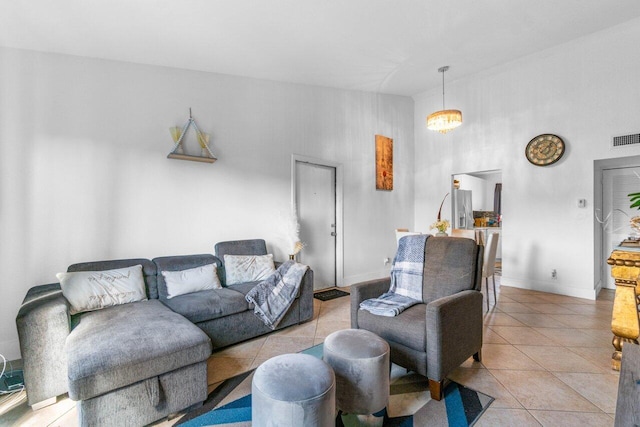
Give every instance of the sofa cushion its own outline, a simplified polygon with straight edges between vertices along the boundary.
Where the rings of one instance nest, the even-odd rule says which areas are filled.
[[[249,304],[245,299],[243,294],[232,289],[226,288],[221,288],[182,295],[161,301],[174,311],[185,317],[190,321],[196,323],[218,318],[244,311],[249,309]]]
[[[136,265],[142,265],[144,279],[147,289],[147,295],[149,299],[157,299],[158,297],[156,278],[157,271],[154,263],[147,259],[137,258],[139,259],[127,259],[100,261],[96,261],[79,263],[69,266],[67,270],[69,272],[84,271],[100,271],[124,268]]]
[[[218,289],[222,287],[217,273],[216,263],[206,265],[178,271],[161,271],[167,290],[167,299],[186,294],[205,290]]]
[[[224,255],[224,263],[226,274],[226,285],[231,286],[248,282],[265,280],[275,272],[275,267],[272,253],[265,255]]]
[[[167,300],[168,294],[165,280],[163,276],[160,272],[165,271],[179,271],[207,265],[214,263],[216,264],[218,277],[221,278],[220,267],[222,266],[222,262],[216,257],[210,254],[196,254],[194,255],[171,256],[154,258],[152,261],[156,267],[158,272],[157,277],[157,290],[159,299],[164,301]]]
[[[418,351],[426,352],[426,304],[417,304],[405,310],[397,316],[393,317],[388,317],[375,315],[365,310],[360,309],[358,312],[358,328],[367,330],[372,332],[386,340],[396,342]]]
[[[97,310],[112,306],[145,300],[147,299],[144,280],[142,272],[142,265],[138,265],[111,270],[93,271],[83,271],[60,273],[56,275],[60,283],[63,294],[70,304],[70,315],[83,312]]]
[[[267,253],[266,242],[262,239],[251,239],[247,240],[239,240],[218,242],[215,246],[215,254],[218,259],[223,260],[225,255],[266,255]],[[222,267],[219,271],[219,275],[221,278],[223,286],[226,286],[226,274],[224,266],[223,264]]]
[[[207,335],[196,326],[180,315],[172,311],[156,299],[127,304],[82,314],[79,323],[67,338],[65,345],[68,368],[69,397],[74,400],[85,400],[148,378],[154,377],[207,359],[211,353],[211,342]]]

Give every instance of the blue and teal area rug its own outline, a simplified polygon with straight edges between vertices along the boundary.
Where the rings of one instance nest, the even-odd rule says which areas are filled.
[[[480,417],[494,399],[487,395],[473,390],[451,381],[445,388],[444,399],[438,402],[430,398],[427,379],[414,373],[409,372],[398,366],[392,365],[389,406],[381,412],[360,420],[352,415],[336,414],[336,427],[353,427],[362,425],[387,427],[440,426],[461,427],[472,426]],[[217,426],[240,427],[251,426],[251,383],[253,371],[226,380],[212,392],[202,408],[190,412],[174,425],[185,427]],[[303,352],[322,358],[322,343]]]

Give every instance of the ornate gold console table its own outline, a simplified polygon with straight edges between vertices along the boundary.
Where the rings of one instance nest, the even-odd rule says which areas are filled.
[[[619,371],[620,369],[622,347],[624,343],[633,343],[637,345],[640,334],[640,316],[639,312],[640,300],[640,248],[616,247],[607,261],[611,267],[611,274],[615,281],[616,288],[613,308],[611,328],[614,335],[612,343],[615,350],[612,356],[612,368]]]

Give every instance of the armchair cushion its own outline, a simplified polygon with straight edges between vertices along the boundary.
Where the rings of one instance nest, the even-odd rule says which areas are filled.
[[[477,263],[481,264],[482,256],[477,256],[479,248],[472,239],[449,237],[445,238],[428,238],[425,247],[425,260],[423,278],[423,302],[428,303],[437,299],[465,290],[474,289],[478,280],[476,267]]]
[[[425,331],[427,325],[425,304],[417,304],[407,309],[397,316],[393,317],[387,317],[372,314],[365,310],[361,310],[358,314],[358,324],[359,328],[370,331],[388,341],[392,341],[422,352],[426,352],[427,341]]]

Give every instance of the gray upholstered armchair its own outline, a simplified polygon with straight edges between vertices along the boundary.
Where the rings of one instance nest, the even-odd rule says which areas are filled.
[[[442,400],[444,378],[472,355],[477,362],[481,357],[483,318],[481,284],[483,248],[470,239],[449,237],[431,237],[426,240],[423,285],[423,303],[412,306],[395,317],[377,316],[359,308],[359,304],[366,299],[378,297],[389,290],[390,278],[382,279],[351,285],[351,328],[365,329],[377,334],[389,343],[391,350],[391,361],[428,378],[431,396],[436,400]]]

